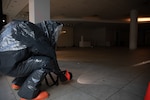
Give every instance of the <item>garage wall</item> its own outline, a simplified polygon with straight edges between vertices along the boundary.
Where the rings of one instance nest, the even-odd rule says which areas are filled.
[[[73,45],[73,28],[71,27],[63,27],[62,31],[59,36],[57,44],[57,47],[72,47]]]
[[[65,27],[62,29],[66,31],[66,33],[61,33],[61,34],[58,40],[58,47],[81,47],[80,42],[81,44],[81,41],[82,37],[84,42],[85,40],[85,44],[86,44],[90,42],[91,44],[92,45],[88,47],[98,47],[107,46],[105,47],[114,46],[123,46],[128,47],[129,43],[129,24],[116,24],[104,25],[98,26],[100,25],[83,24],[78,24],[72,27]],[[138,35],[138,46],[149,46],[150,44],[150,33],[149,29],[148,31],[141,30]],[[140,29],[140,27],[138,28]]]
[[[97,28],[99,27],[95,28],[93,28],[89,27],[91,28],[85,27],[76,27],[74,30],[74,39],[75,41],[74,42],[75,46],[79,46],[79,42],[81,41],[81,37],[83,36],[85,42],[90,42],[91,44],[91,46],[105,46],[106,38],[106,28],[104,27]]]

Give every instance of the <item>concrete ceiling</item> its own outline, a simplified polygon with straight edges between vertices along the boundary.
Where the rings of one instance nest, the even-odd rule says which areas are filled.
[[[82,20],[95,19],[101,21],[120,21],[121,19],[125,19],[130,17],[130,12],[132,9],[136,9],[138,11],[138,15],[141,16],[149,16],[150,18],[150,0],[50,0],[50,4],[51,16],[52,19],[69,20],[70,21],[75,19],[79,21]],[[3,4],[3,13],[7,15],[12,18],[15,18],[16,16],[23,15],[28,17],[28,0],[2,0]]]

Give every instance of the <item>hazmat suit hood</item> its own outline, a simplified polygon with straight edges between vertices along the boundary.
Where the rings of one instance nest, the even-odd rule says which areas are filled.
[[[51,46],[55,47],[56,43],[57,43],[58,37],[62,29],[63,25],[63,24],[53,21],[49,20],[45,21],[44,21],[40,23],[35,24],[44,32],[44,34],[49,40],[51,44]]]

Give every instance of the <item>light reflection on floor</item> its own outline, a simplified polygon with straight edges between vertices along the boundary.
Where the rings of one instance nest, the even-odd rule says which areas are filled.
[[[150,60],[146,60],[148,61],[144,61],[133,65],[134,67],[144,65],[150,63]]]

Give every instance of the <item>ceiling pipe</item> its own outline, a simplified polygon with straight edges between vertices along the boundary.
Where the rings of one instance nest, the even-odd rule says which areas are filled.
[[[80,19],[76,18],[66,18],[68,19],[62,18],[64,19],[51,19],[51,20],[63,22],[65,21],[66,22],[89,22],[102,23],[129,23],[129,22],[122,20],[123,21],[113,20],[108,20],[94,19],[86,19],[78,18]]]

